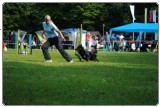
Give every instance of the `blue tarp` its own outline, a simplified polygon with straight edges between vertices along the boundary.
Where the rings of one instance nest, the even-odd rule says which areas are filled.
[[[114,32],[112,31],[121,32],[154,32],[152,33],[158,32],[158,23],[130,23],[132,24],[128,24],[121,26],[113,28],[110,29],[110,33]]]

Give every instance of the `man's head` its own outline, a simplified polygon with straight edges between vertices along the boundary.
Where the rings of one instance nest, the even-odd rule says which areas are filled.
[[[48,15],[46,15],[45,18],[46,23],[49,24],[51,21],[51,17]]]

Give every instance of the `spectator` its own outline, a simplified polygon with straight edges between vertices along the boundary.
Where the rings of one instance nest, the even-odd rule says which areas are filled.
[[[114,51],[114,45],[116,41],[116,37],[114,36],[117,36],[113,33],[111,37],[111,50]]]
[[[120,40],[120,35],[116,34],[116,40]]]
[[[106,31],[106,35],[103,36],[103,37],[105,41],[105,50],[106,48],[109,52],[110,50],[110,34],[109,36],[108,31]]]
[[[126,40],[122,39],[122,50],[124,51],[126,48]]]
[[[126,42],[126,51],[130,51],[131,50],[131,46],[130,42]]]
[[[122,32],[120,36],[120,41],[121,43],[120,42],[121,46],[120,50],[122,51],[123,50],[124,52],[125,43],[124,45],[125,41],[124,43],[124,37]]]
[[[90,38],[91,36],[89,32],[86,33],[86,38],[85,39],[86,43],[85,46],[86,44],[86,49],[89,50],[89,46]]]
[[[124,40],[124,36],[122,32],[120,36],[120,42],[123,38]]]
[[[134,42],[131,44],[131,50],[134,51],[136,50],[136,46]]]
[[[37,45],[33,39],[32,42],[32,48],[35,49]]]
[[[116,39],[114,45],[114,49],[115,51],[119,51],[120,45],[119,36],[118,38],[116,34]]]
[[[105,41],[103,37],[101,39],[100,46],[101,44],[104,49],[105,47]]]

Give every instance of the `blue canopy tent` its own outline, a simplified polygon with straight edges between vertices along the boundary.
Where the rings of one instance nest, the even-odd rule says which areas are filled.
[[[118,27],[112,28],[110,30],[110,34],[111,36],[112,32],[138,32],[139,34],[138,40],[140,44],[141,43],[142,37],[142,35],[144,32],[149,33],[155,33],[155,40],[158,40],[158,23],[132,23],[124,25]]]
[[[128,24],[121,26],[113,28],[110,29],[110,33],[114,32],[112,31],[121,32],[151,32],[155,33],[158,32],[158,23],[130,23],[132,24]]]

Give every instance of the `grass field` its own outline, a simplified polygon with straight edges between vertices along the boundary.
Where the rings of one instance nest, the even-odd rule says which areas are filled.
[[[99,50],[98,55],[99,62],[80,62],[76,56],[74,55],[74,51],[68,50],[67,52],[70,54],[74,61],[74,63],[70,64],[65,61],[58,52],[50,52],[51,56],[53,60],[53,63],[45,63],[43,57],[41,50],[33,50],[33,55],[17,55],[15,50],[9,49],[8,52],[3,52],[3,103],[7,105],[156,105],[158,102],[158,53],[148,53],[116,52],[107,53]]]

